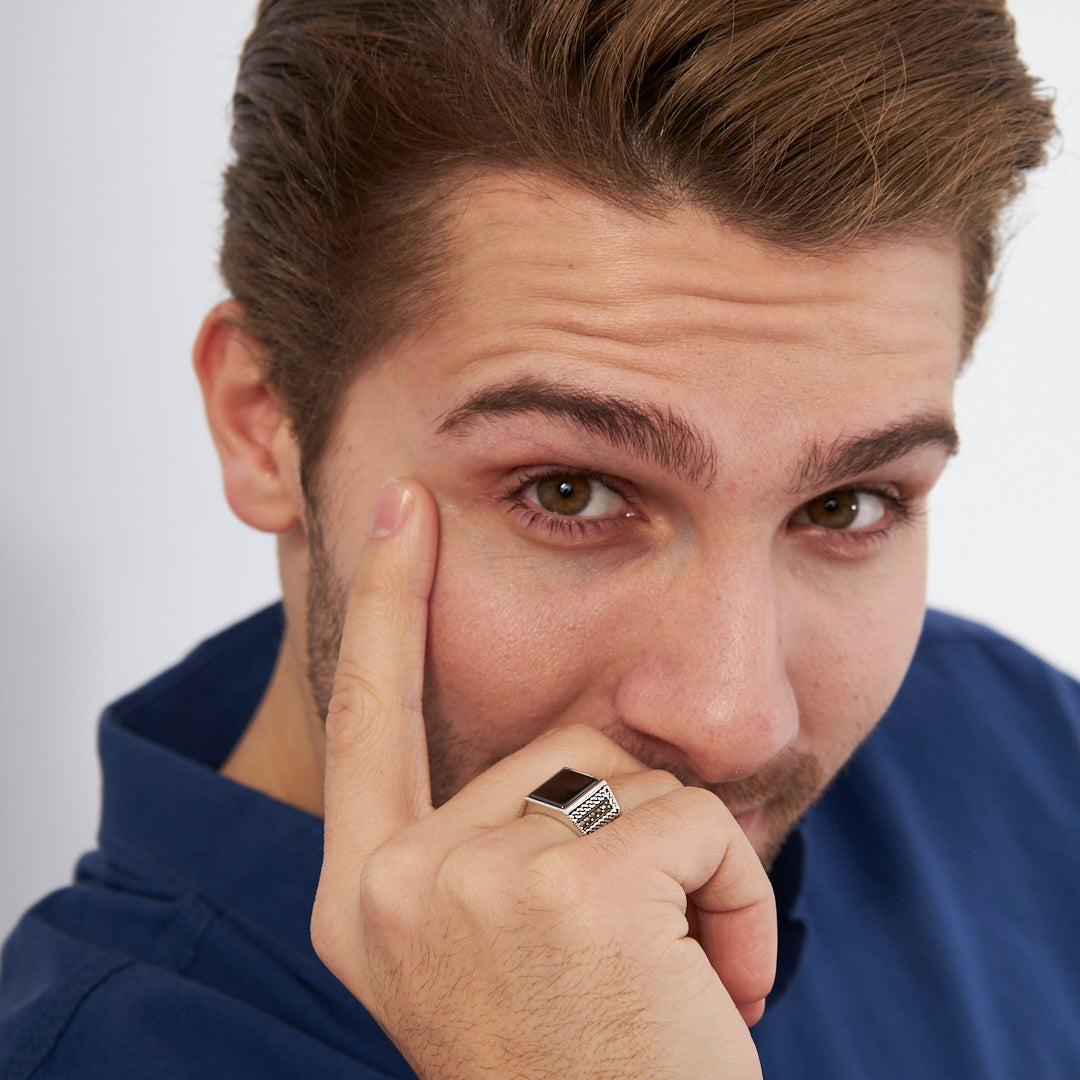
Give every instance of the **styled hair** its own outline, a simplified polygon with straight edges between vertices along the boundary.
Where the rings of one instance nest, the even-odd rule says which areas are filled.
[[[308,478],[321,457],[346,383],[365,360],[432,307],[445,254],[442,207],[455,186],[487,169],[514,169],[558,177],[641,213],[657,213],[687,200],[756,235],[794,249],[828,251],[895,235],[956,237],[964,260],[965,345],[968,349],[985,320],[1000,214],[1044,155],[1053,127],[1051,106],[1018,57],[1012,20],[999,0],[263,0],[243,52],[233,106],[233,163],[226,172],[222,274],[245,313],[242,327],[265,343],[267,379],[283,401]]]

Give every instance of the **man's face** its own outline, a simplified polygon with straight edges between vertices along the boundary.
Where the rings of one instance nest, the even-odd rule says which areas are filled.
[[[493,175],[463,193],[454,234],[451,296],[434,323],[400,340],[353,381],[323,465],[308,617],[316,704],[326,709],[346,586],[364,541],[378,486],[389,476],[414,476],[430,488],[440,509],[440,549],[430,613],[425,705],[435,801],[441,803],[490,764],[552,727],[579,721],[600,728],[645,762],[715,791],[735,813],[761,856],[769,861],[793,823],[881,716],[902,680],[920,630],[924,602],[925,502],[951,451],[951,398],[961,341],[960,260],[946,245],[884,243],[826,258],[781,251],[687,206],[663,218],[642,218],[557,183]]]

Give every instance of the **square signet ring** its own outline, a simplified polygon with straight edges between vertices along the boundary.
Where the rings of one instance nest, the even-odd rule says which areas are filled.
[[[586,835],[609,823],[619,815],[620,809],[616,798],[605,780],[568,768],[565,767],[526,796],[523,813],[538,813],[559,819],[580,835]]]

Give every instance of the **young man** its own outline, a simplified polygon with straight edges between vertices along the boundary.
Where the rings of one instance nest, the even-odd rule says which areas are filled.
[[[1041,157],[1051,118],[1017,58],[1005,12],[980,2],[487,3],[266,0],[241,62],[222,264],[233,299],[207,316],[194,355],[231,507],[248,524],[278,534],[284,605],[236,627],[106,714],[101,738],[106,777],[101,850],[82,862],[79,882],[27,916],[5,951],[5,1076],[124,1075],[522,1077],[579,1076],[1066,1076],[1080,1064],[1079,975],[1071,919],[1080,873],[1057,849],[1076,826],[1080,687],[986,631],[923,613],[925,499],[956,446],[951,389],[983,319],[998,213]],[[577,796],[598,799],[604,819],[574,817]]]

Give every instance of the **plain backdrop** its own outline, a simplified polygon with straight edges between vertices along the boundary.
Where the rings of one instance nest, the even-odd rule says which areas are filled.
[[[187,0],[183,4],[125,0],[2,0],[4,30],[0,44],[0,275],[0,937],[29,902],[69,878],[75,857],[93,843],[98,808],[95,718],[102,705],[172,662],[202,637],[277,596],[273,541],[232,520],[224,500],[188,357],[200,316],[224,294],[214,269],[219,227],[219,175],[227,159],[227,111],[235,60],[254,7],[253,0]],[[992,623],[1075,673],[1080,672],[1080,620],[1076,619],[1080,426],[1077,422],[1080,218],[1080,16],[1060,0],[1015,0],[1021,40],[1031,68],[1057,89],[1062,143],[1011,221],[1015,237],[1004,259],[995,316],[958,391],[963,449],[937,490],[932,506],[930,602]]]

